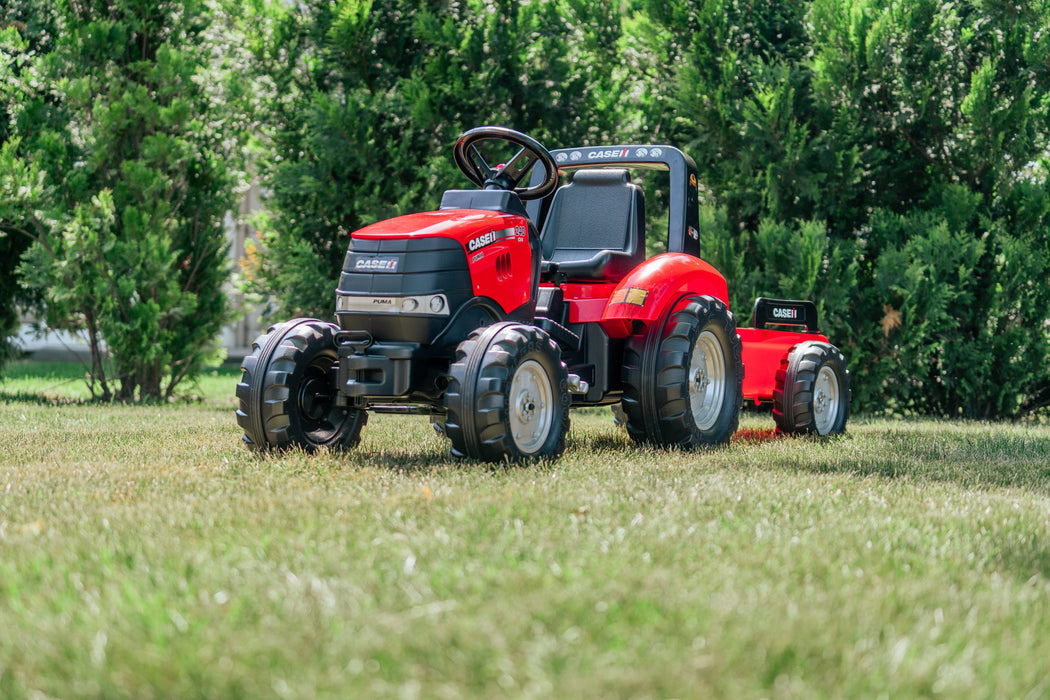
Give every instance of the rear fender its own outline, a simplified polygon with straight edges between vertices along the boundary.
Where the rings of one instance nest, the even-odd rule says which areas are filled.
[[[705,295],[717,298],[728,305],[728,291],[726,279],[711,265],[699,258],[682,253],[664,253],[649,259],[634,269],[617,285],[609,299],[601,318],[601,325],[611,337],[625,337],[630,335],[636,322],[648,325],[662,318],[671,306],[679,302],[686,295]]]

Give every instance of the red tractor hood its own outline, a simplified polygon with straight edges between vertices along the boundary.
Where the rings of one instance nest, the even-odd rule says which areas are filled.
[[[448,210],[410,214],[378,222],[352,233],[354,238],[364,239],[445,237],[458,240],[469,254],[501,238],[519,235],[523,237],[527,236],[526,222],[522,217],[511,214],[473,209],[454,209]]]
[[[427,242],[437,238],[453,241],[462,246],[464,263],[470,277],[470,289],[473,296],[492,299],[506,315],[535,302],[534,294],[538,269],[538,241],[530,241],[528,220],[521,216],[500,212],[475,209],[449,209],[408,215],[379,222],[353,233],[355,255],[367,246],[394,255],[419,255],[422,262],[409,265],[404,270],[426,266],[434,246]]]

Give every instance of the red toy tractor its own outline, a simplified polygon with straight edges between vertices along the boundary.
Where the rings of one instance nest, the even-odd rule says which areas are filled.
[[[237,417],[247,444],[260,449],[355,446],[369,412],[431,415],[434,426],[451,440],[453,455],[495,462],[557,457],[564,450],[570,407],[621,405],[629,436],[644,444],[690,448],[727,443],[736,430],[742,401],[771,402],[779,431],[828,435],[843,432],[848,415],[849,377],[842,354],[817,332],[816,306],[808,301],[757,299],[751,328],[738,328],[728,307],[726,278],[699,257],[697,172],[693,159],[671,146],[607,146],[549,151],[527,135],[501,127],[483,127],[464,132],[454,147],[455,163],[480,190],[446,190],[439,210],[385,220],[352,233],[336,294],[335,323],[302,317],[276,325],[257,339],[242,366]],[[643,190],[631,181],[628,171],[665,171],[669,179],[667,251],[647,259]],[[520,150],[504,164],[491,168],[478,147],[502,141]]]

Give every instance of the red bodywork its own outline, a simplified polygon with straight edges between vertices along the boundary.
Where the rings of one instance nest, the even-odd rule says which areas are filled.
[[[772,400],[776,374],[791,349],[800,342],[815,341],[829,342],[823,334],[777,331],[765,329],[739,328],[738,333],[742,342],[742,362],[744,366],[743,393],[745,400],[751,400],[756,402]]]
[[[532,287],[531,251],[526,219],[516,215],[472,209],[457,209],[407,215],[379,222],[356,232],[353,237],[365,239],[446,237],[456,239],[464,246],[475,294],[492,299],[507,313],[528,303]],[[635,332],[636,321],[648,325],[661,322],[689,296],[705,295],[717,298],[728,305],[727,281],[714,267],[701,259],[684,253],[664,253],[644,261],[618,283],[564,283],[560,285],[568,308],[570,323],[599,323],[610,338],[624,339]],[[748,328],[739,328],[744,369],[743,394],[745,399],[757,402],[772,400],[776,373],[792,347],[801,342],[815,340],[828,342],[824,335]]]
[[[647,324],[658,320],[668,305],[689,294],[710,295],[727,303],[727,286],[724,277],[706,262],[690,255],[678,253],[664,253],[647,260],[634,269],[618,283],[565,283],[560,285],[570,309],[570,323],[599,323],[611,338],[624,338],[631,334],[634,322],[639,321]]]
[[[713,266],[698,258],[682,253],[663,253],[647,260],[630,272],[618,285],[601,317],[604,328],[614,337],[624,337],[630,333],[634,320],[648,324],[660,320],[670,307],[687,295],[707,295],[719,299],[728,305],[727,281]],[[617,325],[626,331],[621,336],[611,332]]]
[[[440,237],[458,240],[464,247],[475,295],[491,298],[507,313],[528,303],[532,288],[532,251],[529,240],[527,220],[517,215],[471,209],[457,209],[406,215],[379,222],[353,233],[355,239],[412,239]]]
[[[676,307],[684,304],[686,297],[700,295],[712,296],[728,304],[728,289],[726,280],[713,266],[698,258],[683,253],[664,253],[643,262],[617,284],[561,284],[562,289],[570,309],[570,323],[599,322],[610,338],[627,338],[634,329],[634,322],[639,321],[647,325],[660,322]],[[827,337],[818,334],[747,328],[738,328],[742,344],[742,360],[744,367],[743,394],[745,399],[757,402],[772,400],[776,373],[792,347],[801,342],[817,340],[827,342]]]

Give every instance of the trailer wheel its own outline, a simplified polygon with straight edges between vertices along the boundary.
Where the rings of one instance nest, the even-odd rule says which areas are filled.
[[[708,296],[690,298],[685,306],[673,312],[661,326],[654,324],[645,335],[631,336],[626,343],[623,371],[624,393],[622,401],[628,432],[635,441],[659,446],[676,446],[687,448],[727,443],[737,429],[742,398],[743,368],[741,358],[742,348],[733,315],[723,302]]]
[[[849,413],[849,375],[843,355],[836,347],[824,342],[810,341],[795,346],[782,361],[777,373],[773,397],[773,413],[778,431],[787,434],[811,434],[826,436],[844,432]]]
[[[567,371],[557,346],[543,330],[530,326],[511,323],[500,323],[475,331],[458,346],[450,372],[450,381],[445,396],[445,434],[452,440],[452,455],[493,462],[556,458],[564,451],[566,434],[569,428]]]
[[[299,318],[273,326],[253,342],[253,352],[245,358],[241,366],[242,376],[235,392],[240,402],[236,420],[245,432],[242,440],[251,447],[260,450],[298,447],[311,453],[321,447],[339,448],[356,446],[361,430],[367,420],[367,414],[361,410],[336,405],[336,368],[338,357],[334,336],[335,325],[315,319]]]

